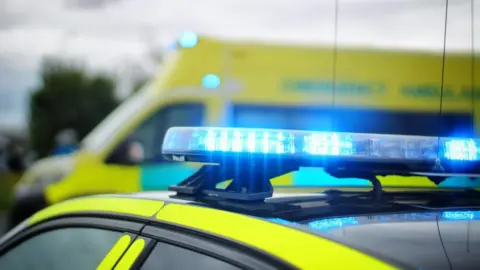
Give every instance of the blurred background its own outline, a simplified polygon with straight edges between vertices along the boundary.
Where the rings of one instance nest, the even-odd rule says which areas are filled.
[[[338,0],[339,1],[297,0],[45,0],[41,4],[30,0],[0,0],[0,217],[5,214],[12,202],[12,188],[25,171],[41,157],[69,154],[81,148],[79,142],[123,102],[152,82],[157,82],[163,78],[188,77],[188,85],[255,94],[242,95],[242,105],[263,104],[285,106],[292,102],[282,102],[282,99],[298,100],[296,105],[311,109],[314,107],[340,106],[343,111],[336,111],[337,123],[349,123],[347,127],[337,126],[339,130],[354,129],[352,115],[359,115],[357,109],[388,107],[383,114],[364,113],[371,126],[388,126],[358,129],[363,131],[405,133],[411,135],[459,135],[450,130],[476,136],[476,95],[480,96],[480,2],[476,0]],[[277,117],[281,112],[250,109],[235,119],[236,126],[324,129],[321,113],[291,115],[288,120]],[[437,123],[436,117],[442,104],[445,111],[457,112],[443,119],[452,127],[426,129]],[[202,61],[169,60],[171,55],[192,47],[192,55]],[[392,113],[412,110],[430,113],[414,124],[410,119],[419,119],[418,114],[407,116]],[[441,89],[445,88],[444,104],[440,101]],[[318,98],[322,106],[306,101]],[[211,69],[212,63],[219,63],[220,69]],[[198,45],[198,56],[193,55],[193,47]],[[218,125],[228,125],[228,120],[217,121]],[[181,116],[189,119],[195,117],[192,113]],[[218,43],[229,50],[218,50]],[[175,70],[171,66],[172,61],[177,61]]]

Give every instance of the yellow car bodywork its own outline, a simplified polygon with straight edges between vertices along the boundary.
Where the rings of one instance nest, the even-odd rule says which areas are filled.
[[[27,227],[35,225],[60,216],[75,214],[119,214],[128,215],[150,221],[172,224],[204,232],[216,236],[239,242],[251,247],[264,251],[300,269],[368,269],[395,269],[393,266],[354,249],[324,238],[282,225],[245,215],[203,207],[173,202],[124,197],[115,197],[99,196],[73,199],[51,206],[36,213],[28,221]],[[110,269],[118,261],[116,269],[129,269],[145,246],[141,239],[134,240],[129,236],[123,236],[103,260],[97,269]]]

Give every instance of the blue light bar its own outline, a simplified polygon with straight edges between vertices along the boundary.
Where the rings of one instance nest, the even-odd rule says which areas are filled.
[[[394,135],[326,132],[262,129],[226,128],[192,127],[176,127],[168,130],[163,143],[163,153],[168,158],[172,155],[182,156],[197,155],[207,155],[233,153],[257,154],[299,157],[330,156],[345,157],[364,160],[435,161],[440,152],[440,159],[466,161],[480,161],[480,154],[478,150],[480,144],[480,140],[468,139]],[[438,152],[439,143],[441,148]]]

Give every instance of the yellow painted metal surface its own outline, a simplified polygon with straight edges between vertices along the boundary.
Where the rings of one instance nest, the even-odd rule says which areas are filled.
[[[140,191],[140,168],[137,166],[124,166],[111,164],[107,165],[99,157],[87,152],[79,152],[76,156],[76,165],[72,172],[60,181],[48,185],[46,189],[46,198],[48,203],[53,204],[74,197],[93,194],[110,193],[126,193]]]
[[[115,270],[127,270],[131,269],[132,266],[145,247],[145,240],[140,238],[136,239],[119,262],[115,268]]]
[[[127,249],[131,242],[131,236],[127,235],[123,235],[117,242],[105,257],[99,265],[98,264],[97,270],[111,270],[122,256]]]
[[[203,231],[234,240],[265,251],[280,258],[301,269],[379,269],[396,269],[391,266],[370,256],[350,248],[320,237],[280,225],[254,218],[229,212],[187,205],[167,204],[157,215],[158,220],[169,222]]]
[[[435,188],[436,184],[426,177],[417,176],[413,177],[412,176],[406,177],[391,175],[393,176],[377,176],[377,178],[384,187],[392,186],[407,187],[414,187]]]
[[[87,198],[78,198],[55,204],[40,211],[33,215],[29,220],[29,226],[59,215],[76,213],[89,212],[111,213],[124,214],[145,217],[151,217],[164,206],[164,202],[160,201],[147,200],[131,198],[111,197],[89,197]]]
[[[330,83],[333,77],[333,48],[294,46],[240,42],[236,43],[222,42],[202,36],[197,46],[191,49],[181,50],[175,64],[175,76],[163,81],[162,89],[157,92],[169,90],[173,91],[185,87],[201,87],[201,79],[205,74],[212,73],[219,74],[223,82],[229,79],[240,82],[242,89],[230,96],[230,101],[238,103],[254,103],[286,105],[330,105],[332,97],[331,89],[321,89],[321,84]],[[439,96],[429,90],[436,90],[441,84],[441,77],[443,58],[440,53],[424,51],[411,51],[340,47],[337,50],[336,79],[338,91],[335,98],[337,106],[349,106],[390,110],[423,111],[439,111]],[[449,93],[444,96],[443,111],[472,112],[471,94],[471,56],[467,54],[449,53],[446,58],[444,82]],[[312,86],[308,89],[292,89],[287,82],[299,82]],[[476,70],[480,70],[480,63],[476,62]],[[211,100],[206,98],[205,101],[208,105]],[[208,58],[215,60],[203,61]]]

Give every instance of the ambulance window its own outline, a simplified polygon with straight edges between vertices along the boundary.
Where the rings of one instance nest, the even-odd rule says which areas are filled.
[[[140,269],[143,270],[167,270],[171,269],[184,270],[194,269],[199,270],[215,270],[219,269],[232,270],[238,270],[239,268],[225,262],[206,255],[165,243],[159,242],[149,256]]]
[[[338,108],[333,111],[328,108],[296,107],[263,106],[243,105],[236,105],[233,110],[234,118],[233,125],[237,127],[268,128],[298,129],[313,130],[330,130],[333,126],[336,131],[346,132],[392,134],[434,136],[472,136],[473,117],[467,113],[463,114],[445,113],[439,118],[438,112],[409,112],[370,110],[371,109]]]
[[[46,232],[30,238],[16,246],[0,256],[0,261],[1,269],[29,270],[32,269],[59,270],[68,269],[72,270],[79,269],[95,269],[107,254],[117,241],[123,234],[119,232],[105,230],[92,228],[64,228]]]
[[[164,135],[169,128],[175,126],[200,126],[203,122],[204,109],[202,104],[190,103],[185,103],[181,104],[174,104],[164,107],[159,110],[138,127],[132,134],[131,139],[141,142],[145,151],[145,162],[161,160],[161,143],[162,145]]]

